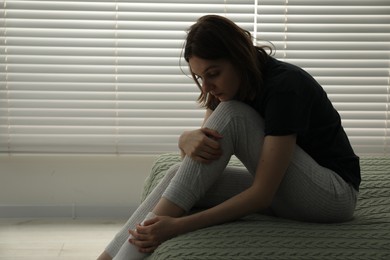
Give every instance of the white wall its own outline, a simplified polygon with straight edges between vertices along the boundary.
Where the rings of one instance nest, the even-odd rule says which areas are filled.
[[[145,178],[149,175],[153,162],[158,155],[125,155],[121,156],[85,155],[78,156],[74,155],[0,155],[0,217],[126,217],[136,208],[139,203]]]

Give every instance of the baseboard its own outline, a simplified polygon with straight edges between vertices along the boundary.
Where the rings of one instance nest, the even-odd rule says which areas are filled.
[[[73,205],[68,205],[0,205],[0,218],[128,218],[134,211],[137,207],[121,206],[101,206],[79,205]]]

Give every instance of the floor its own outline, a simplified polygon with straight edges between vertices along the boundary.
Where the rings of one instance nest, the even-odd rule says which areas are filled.
[[[122,225],[124,224],[125,220],[111,219],[15,219],[0,219],[0,260],[55,260],[59,259],[74,260],[95,260]]]

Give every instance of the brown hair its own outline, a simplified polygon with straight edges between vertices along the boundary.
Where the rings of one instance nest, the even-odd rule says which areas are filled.
[[[263,81],[262,74],[262,66],[268,58],[268,55],[264,49],[253,45],[251,33],[239,27],[233,22],[225,17],[214,15],[207,15],[198,19],[198,21],[189,28],[184,50],[184,59],[188,62],[191,57],[196,56],[203,59],[213,60],[216,59],[228,59],[235,67],[241,76],[241,85],[236,98],[241,101],[251,101],[261,90],[261,86]],[[191,70],[192,77],[201,90],[198,102],[203,106],[213,109],[218,105],[219,100],[213,96],[203,92],[200,84]]]

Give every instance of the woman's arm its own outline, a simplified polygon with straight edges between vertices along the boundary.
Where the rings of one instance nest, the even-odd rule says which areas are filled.
[[[279,186],[290,163],[296,143],[296,135],[290,135],[288,136],[269,136],[265,137],[263,146],[256,172],[255,178],[251,187],[237,195],[214,207],[194,214],[178,218],[174,220],[175,225],[170,227],[171,236],[173,234],[178,235],[202,228],[235,220],[252,213],[267,209],[271,204],[274,196]],[[155,221],[151,220],[151,222],[146,222],[145,226]]]
[[[216,131],[208,128],[203,128],[204,124],[212,113],[213,110],[207,109],[205,115],[203,123],[201,128],[196,130],[189,131],[185,131],[180,137],[178,143],[179,148],[181,152],[181,157],[184,158],[184,156],[190,156],[194,160],[203,163],[209,163],[219,158],[222,152],[219,144],[217,140],[223,137]]]
[[[188,136],[191,131],[184,131],[179,138],[178,145],[181,152],[181,156],[182,160],[184,158],[186,154],[184,150],[183,149],[186,137]],[[202,128],[209,117],[212,113],[213,111],[210,109],[206,109],[205,115],[203,121],[202,126]]]
[[[290,135],[288,136],[269,136],[265,137],[263,146],[256,172],[255,178],[251,187],[237,195],[216,206],[194,214],[178,218],[163,216],[159,216],[145,222],[145,226],[137,226],[138,231],[129,231],[137,239],[131,241],[135,245],[143,252],[151,252],[161,243],[172,237],[189,232],[210,226],[238,219],[249,214],[263,210],[269,207],[291,161],[296,143],[296,135]]]
[[[178,221],[177,234],[185,233],[202,228],[235,220],[252,213],[267,209],[271,204],[274,196],[291,161],[296,142],[296,135],[290,135],[288,136],[269,136],[265,137],[262,151],[253,184],[250,188],[214,207],[198,213],[180,218]]]

